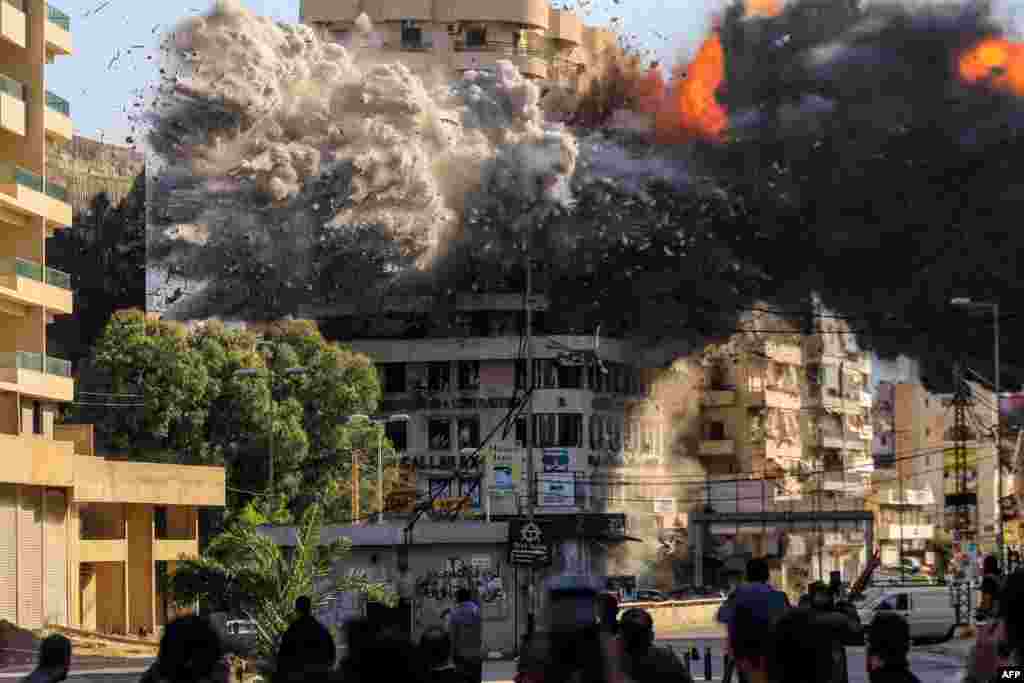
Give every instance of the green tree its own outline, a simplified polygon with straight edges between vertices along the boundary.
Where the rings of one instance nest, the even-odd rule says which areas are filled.
[[[200,558],[180,561],[168,581],[169,593],[178,605],[188,605],[201,601],[216,609],[241,611],[256,623],[258,638],[257,654],[270,658],[276,653],[281,639],[290,622],[296,598],[309,595],[316,606],[328,596],[338,590],[365,594],[368,600],[394,606],[398,597],[383,584],[370,582],[357,576],[340,574],[337,564],[349,554],[351,543],[345,538],[326,546],[319,545],[324,511],[317,501],[305,510],[298,529],[294,548],[285,551],[270,538],[258,533],[254,524],[259,515],[253,515],[248,521],[239,519],[215,539]]]
[[[90,359],[93,368],[107,377],[111,393],[142,396],[134,407],[95,410],[80,407],[72,419],[96,423],[99,439],[132,459],[227,466],[229,510],[237,511],[253,500],[261,513],[277,520],[297,519],[319,496],[328,522],[350,521],[352,462],[359,462],[360,509],[357,518],[376,512],[376,470],[378,439],[382,440],[388,462],[395,452],[377,424],[347,420],[353,414],[373,414],[381,394],[377,373],[368,357],[325,340],[311,321],[286,321],[272,326],[264,336],[265,345],[250,331],[229,329],[215,320],[189,329],[179,323],[149,318],[139,311],[122,311],[112,316]],[[267,495],[272,457],[274,496]],[[303,367],[302,375],[287,371]],[[391,471],[385,482],[394,481]]]

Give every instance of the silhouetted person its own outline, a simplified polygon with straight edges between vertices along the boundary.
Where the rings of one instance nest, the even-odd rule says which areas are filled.
[[[49,636],[41,642],[39,653],[39,661],[37,667],[30,675],[23,679],[24,683],[56,683],[66,679],[70,668],[72,648],[71,641],[62,635],[55,634]]]
[[[623,671],[634,683],[693,683],[689,672],[672,649],[655,645],[655,633],[653,619],[647,611],[640,608],[631,608],[624,613],[619,625],[619,629],[624,648]]]
[[[449,618],[451,636],[453,643],[453,661],[469,683],[482,683],[482,618],[479,606],[472,601],[470,591],[461,587],[456,594],[457,605],[452,611]]]
[[[160,643],[157,660],[143,676],[140,683],[229,683],[230,669],[224,658],[225,654],[219,635],[209,621],[199,616],[189,615],[177,619],[166,626]]]
[[[278,652],[275,681],[282,683],[290,681],[302,681],[309,677],[325,676],[331,672],[335,664],[336,652],[332,636],[329,632],[312,614],[312,604],[309,596],[301,596],[296,600],[295,609],[298,617],[283,635]]]
[[[719,610],[717,620],[727,626],[730,637],[729,645],[731,649],[731,635],[737,632],[732,623],[736,610],[742,606],[750,608],[760,623],[769,624],[789,607],[789,600],[785,593],[769,586],[770,570],[766,561],[759,558],[753,558],[747,562],[746,573],[746,583],[738,587],[722,605]],[[734,657],[730,654],[726,660],[723,675],[723,683],[729,683],[734,667]],[[739,677],[740,683],[746,683],[746,677],[741,671]]]
[[[420,643],[420,652],[422,660],[427,669],[424,679],[424,683],[461,683],[464,679],[464,674],[457,669],[452,659],[452,642],[448,633],[439,626],[429,627],[423,634]]]
[[[774,620],[773,627],[764,630],[764,619],[748,606],[739,606],[731,626],[736,632],[734,651],[737,667],[752,683],[827,683],[833,680],[834,671],[829,634],[821,629],[816,611],[805,608],[790,609]]]
[[[978,610],[980,618],[986,620],[996,615],[998,611],[998,602],[1003,583],[999,568],[998,561],[995,556],[989,555],[983,560],[983,577],[980,589],[981,596]]]
[[[898,614],[881,613],[875,616],[870,625],[867,647],[866,667],[870,683],[920,683],[919,679],[910,671],[908,657],[910,649],[910,633],[907,621]]]
[[[349,683],[382,683],[401,682],[418,683],[424,679],[423,661],[406,637],[390,629],[383,630],[377,629],[365,620],[361,619],[354,622],[356,629],[351,629],[353,621],[346,625],[346,630],[350,636],[349,645],[350,651],[333,680]],[[353,630],[356,634],[355,652],[352,651],[353,645],[351,638]]]

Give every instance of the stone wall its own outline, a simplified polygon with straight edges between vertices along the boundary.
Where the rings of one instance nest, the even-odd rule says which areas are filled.
[[[104,143],[76,135],[70,143],[65,144],[47,141],[47,175],[64,185],[68,191],[75,216],[87,208],[95,196],[105,191],[115,206],[129,193],[138,174],[143,171],[145,163],[144,155],[129,148]]]
[[[620,610],[619,617],[626,609],[638,607],[650,612],[654,622],[655,632],[659,637],[675,634],[699,633],[704,634],[724,634],[724,627],[715,621],[716,614],[723,600],[719,599],[700,600],[623,603]]]

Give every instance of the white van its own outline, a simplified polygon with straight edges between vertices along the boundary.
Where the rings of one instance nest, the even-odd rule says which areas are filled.
[[[902,587],[881,587],[869,592],[865,601],[858,606],[858,614],[865,631],[877,613],[884,612],[891,612],[901,615],[907,620],[912,640],[927,639],[946,639],[952,636],[956,623],[956,614],[952,604],[949,587],[929,586],[917,587],[900,586]]]

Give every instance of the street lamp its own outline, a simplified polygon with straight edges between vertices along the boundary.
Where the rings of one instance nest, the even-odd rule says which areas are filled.
[[[268,455],[269,464],[268,471],[268,483],[267,487],[268,493],[272,493],[274,486],[274,437],[273,428],[272,426],[269,434]],[[233,377],[248,377],[259,376],[263,374],[265,370],[254,368],[244,368],[234,371]],[[303,367],[292,367],[283,371],[283,374],[290,376],[302,375],[306,373],[307,369]]]
[[[383,523],[384,504],[383,491],[383,456],[382,447],[384,430],[378,431],[378,474],[378,524]],[[388,416],[373,418],[364,414],[353,414],[346,419],[348,423],[359,421],[370,422],[376,425],[381,425],[389,423],[407,423],[410,419],[409,415],[405,414],[396,414]]]
[[[950,300],[953,306],[969,309],[980,310],[990,310],[993,316],[994,330],[994,385],[997,419],[995,439],[996,461],[997,517],[997,525],[996,554],[1000,567],[1005,568],[1004,557],[1004,532],[1002,508],[1003,487],[1002,482],[1001,437],[1002,433],[1001,426],[1000,385],[1000,342],[999,319],[999,304],[995,302],[973,302],[971,298],[960,297]]]

